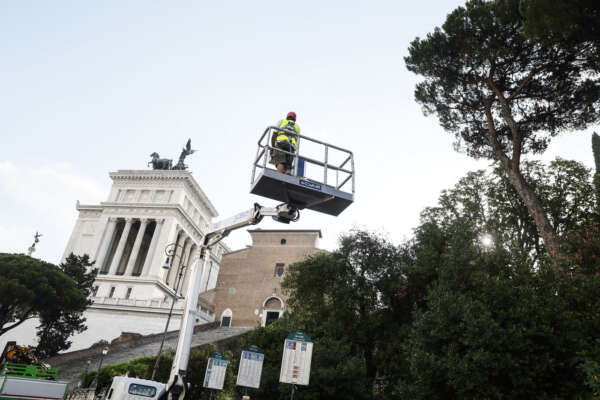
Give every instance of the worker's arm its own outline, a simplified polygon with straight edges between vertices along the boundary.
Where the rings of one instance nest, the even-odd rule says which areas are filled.
[[[278,131],[274,130],[273,131],[271,141],[271,146],[274,147],[275,147],[276,142],[276,138],[278,135]],[[276,125],[278,127],[282,126],[281,125],[283,120],[279,120]]]

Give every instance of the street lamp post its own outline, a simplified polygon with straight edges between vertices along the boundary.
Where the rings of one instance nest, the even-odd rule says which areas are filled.
[[[96,388],[98,387],[99,381],[99,375],[103,361],[104,357],[106,356],[109,350],[109,348],[108,347],[104,347],[102,351],[102,355],[99,362],[96,375],[94,379],[94,383],[93,387]]]
[[[179,289],[179,285],[182,280],[186,266],[182,265],[179,271],[174,293],[171,304],[170,309],[163,334],[160,346],[157,354],[156,359],[151,378],[153,381],[158,370],[160,358],[168,330],[172,313],[177,297],[177,293]],[[172,268],[173,257],[180,257],[176,253],[176,247],[182,247],[176,244],[172,243],[165,248],[165,252],[168,258],[163,268],[168,269]]]
[[[86,362],[85,371],[83,375],[83,378],[81,384],[80,382],[80,386],[84,386],[86,380],[89,367],[91,363],[91,361],[89,358]]]

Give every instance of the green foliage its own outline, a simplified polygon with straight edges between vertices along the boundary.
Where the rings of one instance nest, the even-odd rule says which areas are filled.
[[[255,344],[263,350],[265,357],[261,379],[260,389],[249,389],[250,398],[265,398],[272,399],[289,398],[291,390],[291,385],[279,383],[280,370],[284,341],[289,333],[300,330],[309,334],[314,343],[311,367],[310,382],[309,386],[298,386],[296,397],[305,400],[330,399],[371,399],[365,368],[364,358],[354,344],[348,341],[348,332],[339,334],[328,334],[326,328],[312,331],[305,329],[302,322],[295,318],[296,313],[288,314],[266,327],[257,329],[243,336],[244,345]],[[239,396],[243,393],[242,389],[238,388]]]
[[[109,387],[113,377],[126,375],[143,379],[151,379],[156,357],[142,357],[129,362],[107,365],[102,367],[98,376],[97,392],[101,392],[105,388]],[[217,352],[217,348],[213,343],[195,348],[191,350],[188,364],[187,377],[188,381],[191,385],[188,398],[195,400],[208,400],[211,392],[202,388],[207,362],[210,354]],[[229,351],[225,351],[224,354],[230,362],[227,369],[224,387],[224,391],[215,391],[214,398],[223,400],[232,399],[235,392],[235,376],[237,369],[232,366],[233,354]],[[162,354],[155,380],[164,383],[168,381],[173,360],[174,353],[170,351]],[[97,371],[92,371],[81,377],[83,387],[88,387],[93,384]]]
[[[314,333],[321,332],[331,337],[342,337],[353,347],[353,351],[360,352],[364,360],[366,387],[372,387],[383,355],[378,350],[389,334],[386,328],[395,322],[388,312],[394,307],[396,295],[402,286],[402,272],[400,266],[400,254],[396,247],[382,236],[363,231],[354,230],[340,238],[340,247],[332,253],[322,253],[291,266],[283,282],[282,286],[289,296],[288,303],[293,311],[293,317],[305,326],[308,332]]]
[[[530,269],[546,252],[535,224],[524,203],[509,181],[505,169],[497,165],[491,172],[479,171],[469,173],[452,188],[442,192],[438,206],[426,208],[422,213],[422,222],[435,222],[436,226],[445,228],[459,220],[473,228],[475,240],[481,243],[481,238],[488,237],[494,243],[496,254],[500,256],[500,249],[507,251],[505,267],[512,269],[516,267]],[[562,237],[578,228],[586,221],[593,217],[595,210],[594,190],[590,178],[591,172],[582,163],[557,158],[548,165],[533,161],[525,162],[522,167],[523,177],[540,200],[541,204],[548,214],[553,231]]]
[[[231,349],[225,390],[217,394],[224,399],[239,399],[245,390],[234,385],[239,363],[240,347],[252,344],[260,347],[265,355],[260,389],[248,389],[252,398],[282,399],[290,397],[290,385],[278,383],[284,340],[293,331],[307,332],[314,344],[310,385],[298,387],[297,398],[305,400],[336,399],[531,399],[598,398],[600,310],[600,276],[595,255],[600,249],[600,235],[594,227],[595,204],[590,172],[580,163],[558,159],[546,165],[539,162],[523,163],[523,175],[548,211],[553,230],[564,238],[561,258],[550,263],[528,210],[510,183],[504,168],[472,172],[441,194],[438,205],[425,209],[413,237],[398,247],[379,234],[354,229],[341,237],[337,250],[316,254],[289,267],[283,282],[290,312],[266,328],[259,328],[220,348]],[[192,352],[188,373],[191,381],[201,385],[209,349]],[[163,358],[158,380],[167,380],[172,355]],[[192,399],[206,398],[207,393],[195,385]],[[136,368],[120,366],[119,374]],[[484,245],[482,237],[491,236],[492,242]]]
[[[93,268],[95,261],[90,261],[89,255],[78,256],[71,253],[67,256],[64,262],[59,265],[59,269],[75,281],[76,284],[80,291],[88,298],[92,293],[93,284],[96,278],[98,272],[97,268]],[[89,304],[91,304],[91,300],[88,300]]]
[[[424,39],[417,38],[411,44],[405,61],[408,69],[425,79],[416,85],[415,98],[423,107],[425,114],[435,114],[443,128],[456,137],[455,147],[473,157],[493,159],[500,162],[507,172],[507,177],[525,204],[547,246],[555,252],[559,246],[559,239],[553,230],[539,199],[522,177],[520,170],[522,154],[544,152],[553,137],[565,131],[584,128],[600,118],[600,83],[594,49],[584,43],[551,44],[527,38],[522,32],[523,24],[518,0],[471,0],[449,14],[441,29],[437,28]]]
[[[600,359],[600,340],[596,340],[595,354],[590,354],[582,353],[582,362],[578,365],[578,369],[584,374],[585,378],[584,384],[591,392],[591,396],[588,398],[596,400],[600,399],[600,361],[596,361]]]
[[[578,288],[565,278],[548,272],[533,276],[526,285],[516,285],[509,280],[498,279],[485,274],[476,274],[476,284],[467,292],[451,290],[442,285],[429,292],[426,309],[417,311],[410,336],[403,348],[410,366],[410,374],[400,381],[398,388],[399,394],[413,399],[442,398],[480,399],[485,398],[539,398],[556,399],[573,398],[584,393],[583,384],[587,378],[575,366],[581,362],[578,353],[592,348],[588,336],[600,321],[597,316],[592,323],[582,324],[583,320],[574,314],[570,298]],[[588,316],[599,303],[597,299],[592,306],[580,311]],[[596,279],[592,286],[598,288],[600,280]],[[560,287],[564,295],[555,294]]]
[[[565,238],[562,245],[561,259],[559,264],[565,272],[571,275],[600,275],[600,233],[598,224],[594,221],[589,221],[581,227],[570,232]]]
[[[551,137],[566,129],[581,128],[598,119],[598,78],[588,74],[590,66],[581,61],[587,56],[585,49],[549,47],[528,39],[521,34],[522,23],[516,0],[498,1],[472,0],[450,13],[441,29],[437,28],[424,39],[414,39],[409,48],[409,55],[405,60],[409,70],[423,76],[425,80],[417,85],[415,93],[416,100],[423,105],[425,112],[436,114],[445,129],[455,134],[458,146],[474,157],[495,158],[489,137],[490,123],[486,115],[486,107],[489,109],[495,129],[495,136],[503,152],[509,154],[514,150],[537,153],[545,150]],[[518,125],[519,144],[511,131],[509,116]],[[502,98],[508,103],[508,110],[503,109]]]
[[[40,260],[23,255],[11,254],[0,254],[0,335],[18,326],[29,318],[46,315],[55,315],[63,313],[80,313],[84,311],[88,304],[86,297],[78,288],[75,282],[54,265]]]
[[[581,248],[585,257],[577,262],[574,274],[554,266],[569,265],[562,258],[551,264],[536,245],[539,238],[532,221],[515,191],[510,189],[503,169],[497,168],[489,174],[482,171],[468,174],[455,187],[444,192],[437,207],[426,209],[410,246],[407,274],[408,288],[420,281],[421,296],[406,297],[413,305],[410,322],[404,327],[410,330],[396,346],[398,357],[407,361],[404,365],[397,365],[392,372],[397,381],[391,396],[415,399],[446,398],[474,399],[489,398],[537,398],[541,399],[592,398],[598,352],[596,338],[600,328],[600,298],[597,294],[600,287],[600,276],[595,274],[594,246],[597,231],[590,226],[595,206],[589,170],[579,163],[557,159],[548,166],[538,163],[524,163],[524,174],[548,210],[556,232],[566,236],[564,254],[577,254]],[[583,243],[571,240],[570,235],[591,228]],[[494,237],[493,246],[483,246],[481,239],[483,233]]]
[[[598,206],[598,214],[600,214],[600,136],[594,132],[592,136],[592,149],[594,157],[595,165],[594,184],[596,195],[596,199]]]
[[[39,341],[36,347],[36,355],[42,359],[50,357],[61,351],[66,350],[70,347],[71,343],[68,339],[75,333],[80,333],[87,329],[83,315],[85,308],[73,309],[61,309],[56,308],[43,310],[39,313],[40,323],[37,329],[37,334]],[[59,269],[74,281],[78,290],[87,299],[86,307],[92,304],[90,298],[93,284],[97,274],[97,269],[92,269],[94,262],[90,262],[88,255],[81,256],[77,256],[71,253],[64,262],[59,265]]]
[[[600,3],[595,0],[563,0],[559,1],[545,0],[520,0],[520,10],[525,20],[524,28],[529,35],[537,39],[544,40],[576,42],[583,42],[600,43]]]

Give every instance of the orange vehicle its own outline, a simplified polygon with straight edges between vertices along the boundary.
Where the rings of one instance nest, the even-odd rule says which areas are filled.
[[[29,346],[20,346],[13,342],[8,342],[0,356],[0,399],[10,399],[29,400],[33,399],[50,400],[60,400],[64,399],[66,391],[67,383],[56,381],[57,370],[49,368],[41,363],[34,354],[35,347]]]
[[[30,346],[22,346],[18,345],[13,341],[7,343],[0,357],[0,369],[7,362],[24,364],[33,365],[41,365],[34,353],[36,347]]]

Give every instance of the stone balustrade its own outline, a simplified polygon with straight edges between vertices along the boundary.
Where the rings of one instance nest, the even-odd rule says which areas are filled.
[[[129,299],[105,297],[90,297],[93,303],[92,307],[98,305],[121,306],[129,308],[133,307],[136,308],[147,308],[158,309],[168,311],[171,307],[171,299]],[[215,316],[213,311],[202,306],[199,306],[199,311],[201,315],[205,316],[208,321]],[[185,306],[185,299],[178,299],[172,310],[178,314],[182,312]]]

